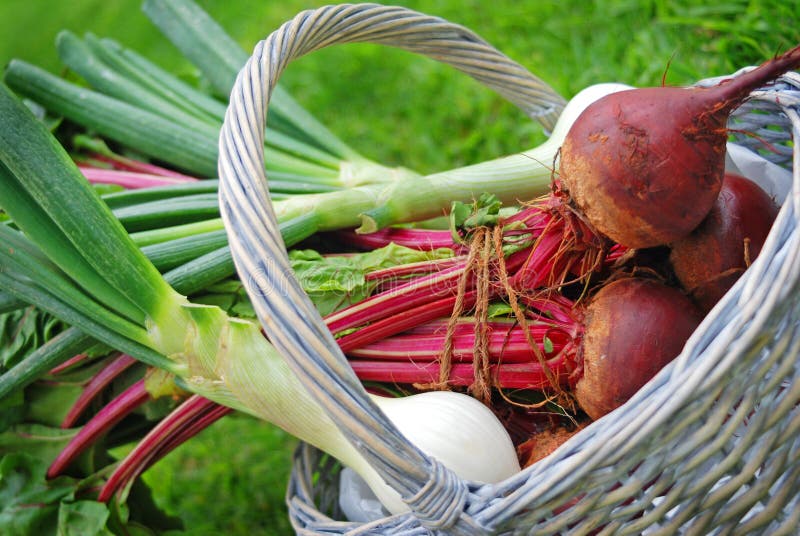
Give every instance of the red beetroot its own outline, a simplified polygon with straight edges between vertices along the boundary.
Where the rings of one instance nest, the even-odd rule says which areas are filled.
[[[582,362],[583,372],[575,387],[575,393],[579,406],[593,419],[597,419],[620,406],[679,354],[686,341],[702,319],[701,313],[681,291],[654,280],[639,278],[625,278],[607,284],[598,291],[584,311],[584,334],[578,361]]]
[[[691,234],[671,245],[670,260],[677,278],[698,306],[704,311],[709,311],[730,288],[758,255],[778,213],[778,207],[770,196],[754,182],[738,175],[726,174],[720,194],[707,217]]]
[[[583,425],[568,427],[558,426],[542,430],[534,433],[525,441],[517,446],[517,453],[523,468],[530,466],[553,453],[557,449],[564,443],[584,428]]]
[[[800,64],[800,46],[764,64],[758,68],[709,88],[685,88],[663,87],[636,89],[610,94],[590,105],[578,118],[567,135],[561,149],[560,180],[577,208],[600,233],[629,248],[644,248],[671,243],[684,237],[698,225],[710,210],[722,184],[727,136],[726,124],[729,114],[755,89]]]

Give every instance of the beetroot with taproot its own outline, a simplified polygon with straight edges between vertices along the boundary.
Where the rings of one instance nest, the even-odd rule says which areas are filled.
[[[575,207],[599,233],[628,248],[644,248],[672,243],[689,234],[708,214],[722,185],[727,137],[727,120],[731,112],[743,102],[751,92],[800,64],[800,45],[750,71],[707,88],[656,87],[627,90],[607,95],[587,107],[570,129],[561,147],[559,181]]]
[[[778,213],[778,207],[772,198],[756,183],[740,175],[726,174],[720,194],[708,215],[692,233],[671,245],[670,261],[675,274],[681,284],[698,306],[705,312],[709,311],[733,285],[759,254]]]

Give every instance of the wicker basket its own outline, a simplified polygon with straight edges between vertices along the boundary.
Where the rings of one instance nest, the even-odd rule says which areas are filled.
[[[291,273],[268,196],[261,149],[269,95],[283,69],[295,57],[335,43],[366,41],[396,46],[449,63],[501,93],[549,128],[564,102],[547,87],[464,28],[401,8],[363,4],[328,7],[300,14],[260,43],[236,82],[221,139],[221,204],[236,266],[243,281],[268,275],[279,292],[251,295],[265,330],[308,388],[348,438],[356,444],[380,475],[407,500],[412,512],[365,523],[346,522],[336,515],[337,467],[332,460],[306,445],[299,448],[287,498],[293,523],[299,534],[758,534],[797,534],[800,518],[800,369],[796,357],[800,343],[800,227],[800,174],[794,174],[791,192],[757,261],[698,328],[679,357],[624,406],[582,431],[552,455],[497,486],[462,481],[406,441],[368,398],[324,324]],[[800,148],[791,146],[792,134],[800,130],[800,77],[790,75],[756,93],[733,119],[788,151],[769,157],[788,168],[800,169]],[[760,143],[744,136],[741,144]]]

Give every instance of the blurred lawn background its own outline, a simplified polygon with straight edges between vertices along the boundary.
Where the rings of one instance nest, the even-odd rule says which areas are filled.
[[[619,81],[634,85],[687,84],[700,78],[730,73],[743,66],[758,63],[800,41],[800,3],[795,1],[618,0],[614,1],[512,0],[400,0],[393,2],[467,26],[569,97],[593,82]],[[372,45],[348,45],[314,53],[290,66],[281,83],[307,108],[362,153],[381,162],[427,171],[449,168],[529,148],[545,139],[539,129],[503,100],[453,70],[406,53]],[[223,420],[149,471],[145,479],[154,486],[158,502],[185,520],[189,534],[290,534],[283,501],[294,441],[278,430],[237,415]],[[58,73],[60,67],[52,42],[60,29],[111,37],[190,79],[195,72],[140,11],[140,0],[75,0],[67,3],[48,0],[3,0],[0,4],[0,62],[19,57]],[[198,0],[246,50],[299,11],[331,3],[317,0],[254,1],[250,0]]]

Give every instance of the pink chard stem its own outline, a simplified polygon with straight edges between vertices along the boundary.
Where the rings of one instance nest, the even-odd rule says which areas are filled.
[[[104,485],[98,497],[98,501],[107,502],[116,494],[120,493],[124,494],[133,482],[147,469],[181,444],[187,441],[218,420],[232,411],[231,409],[217,404],[198,395],[192,395],[155,426],[119,464]]]
[[[77,421],[90,404],[112,381],[118,377],[126,370],[137,362],[134,358],[126,354],[122,354],[115,359],[95,375],[88,383],[65,417],[61,425],[64,429],[74,427]]]
[[[398,361],[405,360],[421,363],[439,360],[445,342],[447,329],[447,320],[438,320],[424,325],[399,335],[389,337],[349,351],[348,357],[359,359]],[[489,332],[489,358],[494,363],[527,363],[536,359],[523,330],[519,325],[508,322],[490,322],[488,326]],[[565,345],[573,340],[568,332],[548,323],[540,322],[532,322],[528,329],[533,339],[538,341],[539,350],[550,359],[562,351]],[[453,339],[453,362],[470,362],[474,359],[475,325],[474,321],[465,319],[457,324]]]
[[[439,382],[439,364],[435,362],[388,361],[354,360],[349,362],[357,376],[363,381],[374,381],[398,384],[427,384]],[[551,384],[539,363],[496,364],[490,366],[492,382],[495,386],[506,389],[551,390]],[[452,386],[470,386],[475,381],[473,365],[460,363],[452,365],[448,383]],[[570,374],[566,359],[562,356],[546,362],[552,373],[564,383]]]
[[[113,400],[89,420],[73,438],[57,457],[47,472],[48,479],[61,475],[75,459],[103,435],[107,433],[110,429],[135,410],[149,400],[149,395],[145,389],[144,380],[139,380]]]
[[[123,171],[128,171],[163,177],[170,177],[183,182],[194,181],[198,179],[154,164],[153,164],[121,156],[113,153],[105,155],[96,153],[90,156],[94,160],[109,164],[115,169]]]
[[[149,173],[109,169],[83,166],[78,167],[90,183],[97,184],[111,184],[120,186],[127,189],[136,189],[160,186],[166,186],[186,183],[198,180],[190,177],[183,178],[179,178],[168,176],[157,175]]]
[[[372,250],[387,246],[393,243],[402,246],[423,251],[429,251],[441,248],[448,248],[453,249],[458,253],[463,253],[466,249],[463,245],[455,244],[449,230],[437,230],[389,227],[370,233],[364,234],[349,230],[336,233],[350,244],[363,250]]]
[[[48,374],[54,376],[62,373],[84,362],[88,358],[88,354],[78,354],[51,369]]]

